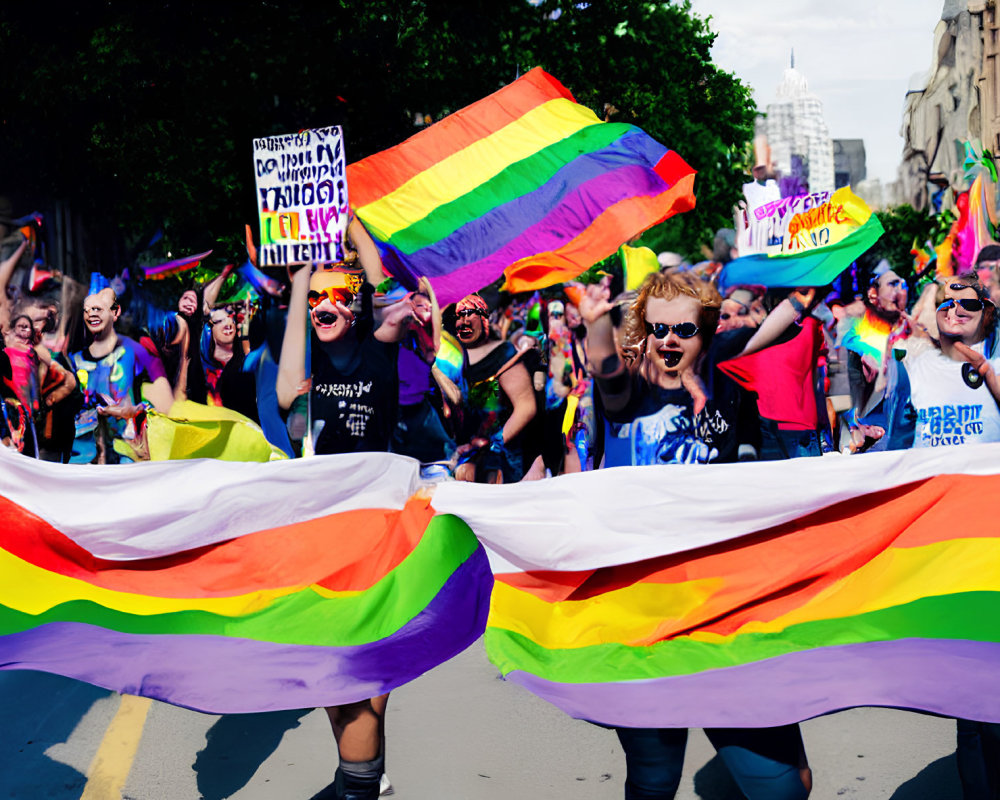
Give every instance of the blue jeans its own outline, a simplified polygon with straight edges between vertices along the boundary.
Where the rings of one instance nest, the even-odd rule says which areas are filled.
[[[754,729],[705,729],[706,734],[748,800],[804,800],[809,795],[800,776],[800,768],[805,765],[804,750],[798,724],[774,728]],[[615,728],[625,753],[627,769],[624,800],[669,800],[675,796],[681,777],[687,737],[687,729]]]

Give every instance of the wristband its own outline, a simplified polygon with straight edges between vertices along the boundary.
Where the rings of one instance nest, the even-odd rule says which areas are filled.
[[[787,298],[793,308],[797,313],[801,315],[805,310],[805,306],[795,297],[790,293]]]

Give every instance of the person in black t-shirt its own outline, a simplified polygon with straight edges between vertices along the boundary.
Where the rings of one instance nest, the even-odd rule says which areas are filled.
[[[279,405],[286,411],[300,394],[309,393],[311,429],[309,433],[316,454],[387,452],[396,423],[398,394],[397,349],[415,312],[410,297],[387,308],[379,326],[375,327],[371,310],[372,286],[348,263],[322,266],[310,275],[308,269],[300,269],[293,277],[287,322],[280,357],[276,387]],[[356,703],[327,708],[341,757],[335,781],[339,796],[354,798],[377,798],[384,764],[383,735],[387,694]],[[306,379],[306,314],[311,322],[311,379]],[[363,308],[357,309],[354,301],[361,293]]]

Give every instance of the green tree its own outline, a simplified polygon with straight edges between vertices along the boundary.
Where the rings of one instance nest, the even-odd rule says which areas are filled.
[[[726,226],[743,179],[745,146],[752,134],[754,112],[748,87],[710,63],[711,32],[686,3],[662,3],[499,0],[458,3],[435,0],[339,0],[322,5],[302,2],[205,3],[187,0],[153,3],[91,2],[52,13],[41,25],[37,7],[7,4],[0,11],[0,47],[5,65],[0,161],[5,181],[0,191],[14,196],[24,208],[66,201],[84,221],[92,246],[77,248],[78,264],[65,266],[76,272],[123,267],[152,230],[163,229],[162,252],[188,253],[215,247],[219,259],[241,258],[242,224],[256,219],[251,139],[308,127],[343,124],[352,160],[391,146],[415,132],[414,114],[430,114],[435,120],[493,91],[535,65],[549,70],[601,116],[613,105],[616,120],[634,123],[682,155],[697,171],[697,209],[665,223],[646,237],[654,247],[694,253],[717,227]]]

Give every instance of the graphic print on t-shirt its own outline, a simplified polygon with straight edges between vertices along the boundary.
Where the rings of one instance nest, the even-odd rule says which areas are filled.
[[[352,382],[342,383],[325,383],[314,386],[314,393],[326,398],[340,398],[336,405],[338,419],[349,436],[359,439],[364,438],[368,424],[375,412],[374,404],[364,400],[372,400],[373,380],[357,380]]]
[[[918,428],[922,446],[938,446],[966,444],[972,437],[981,437],[984,431],[984,424],[982,420],[983,405],[979,404],[952,405],[947,404],[918,409]]]

